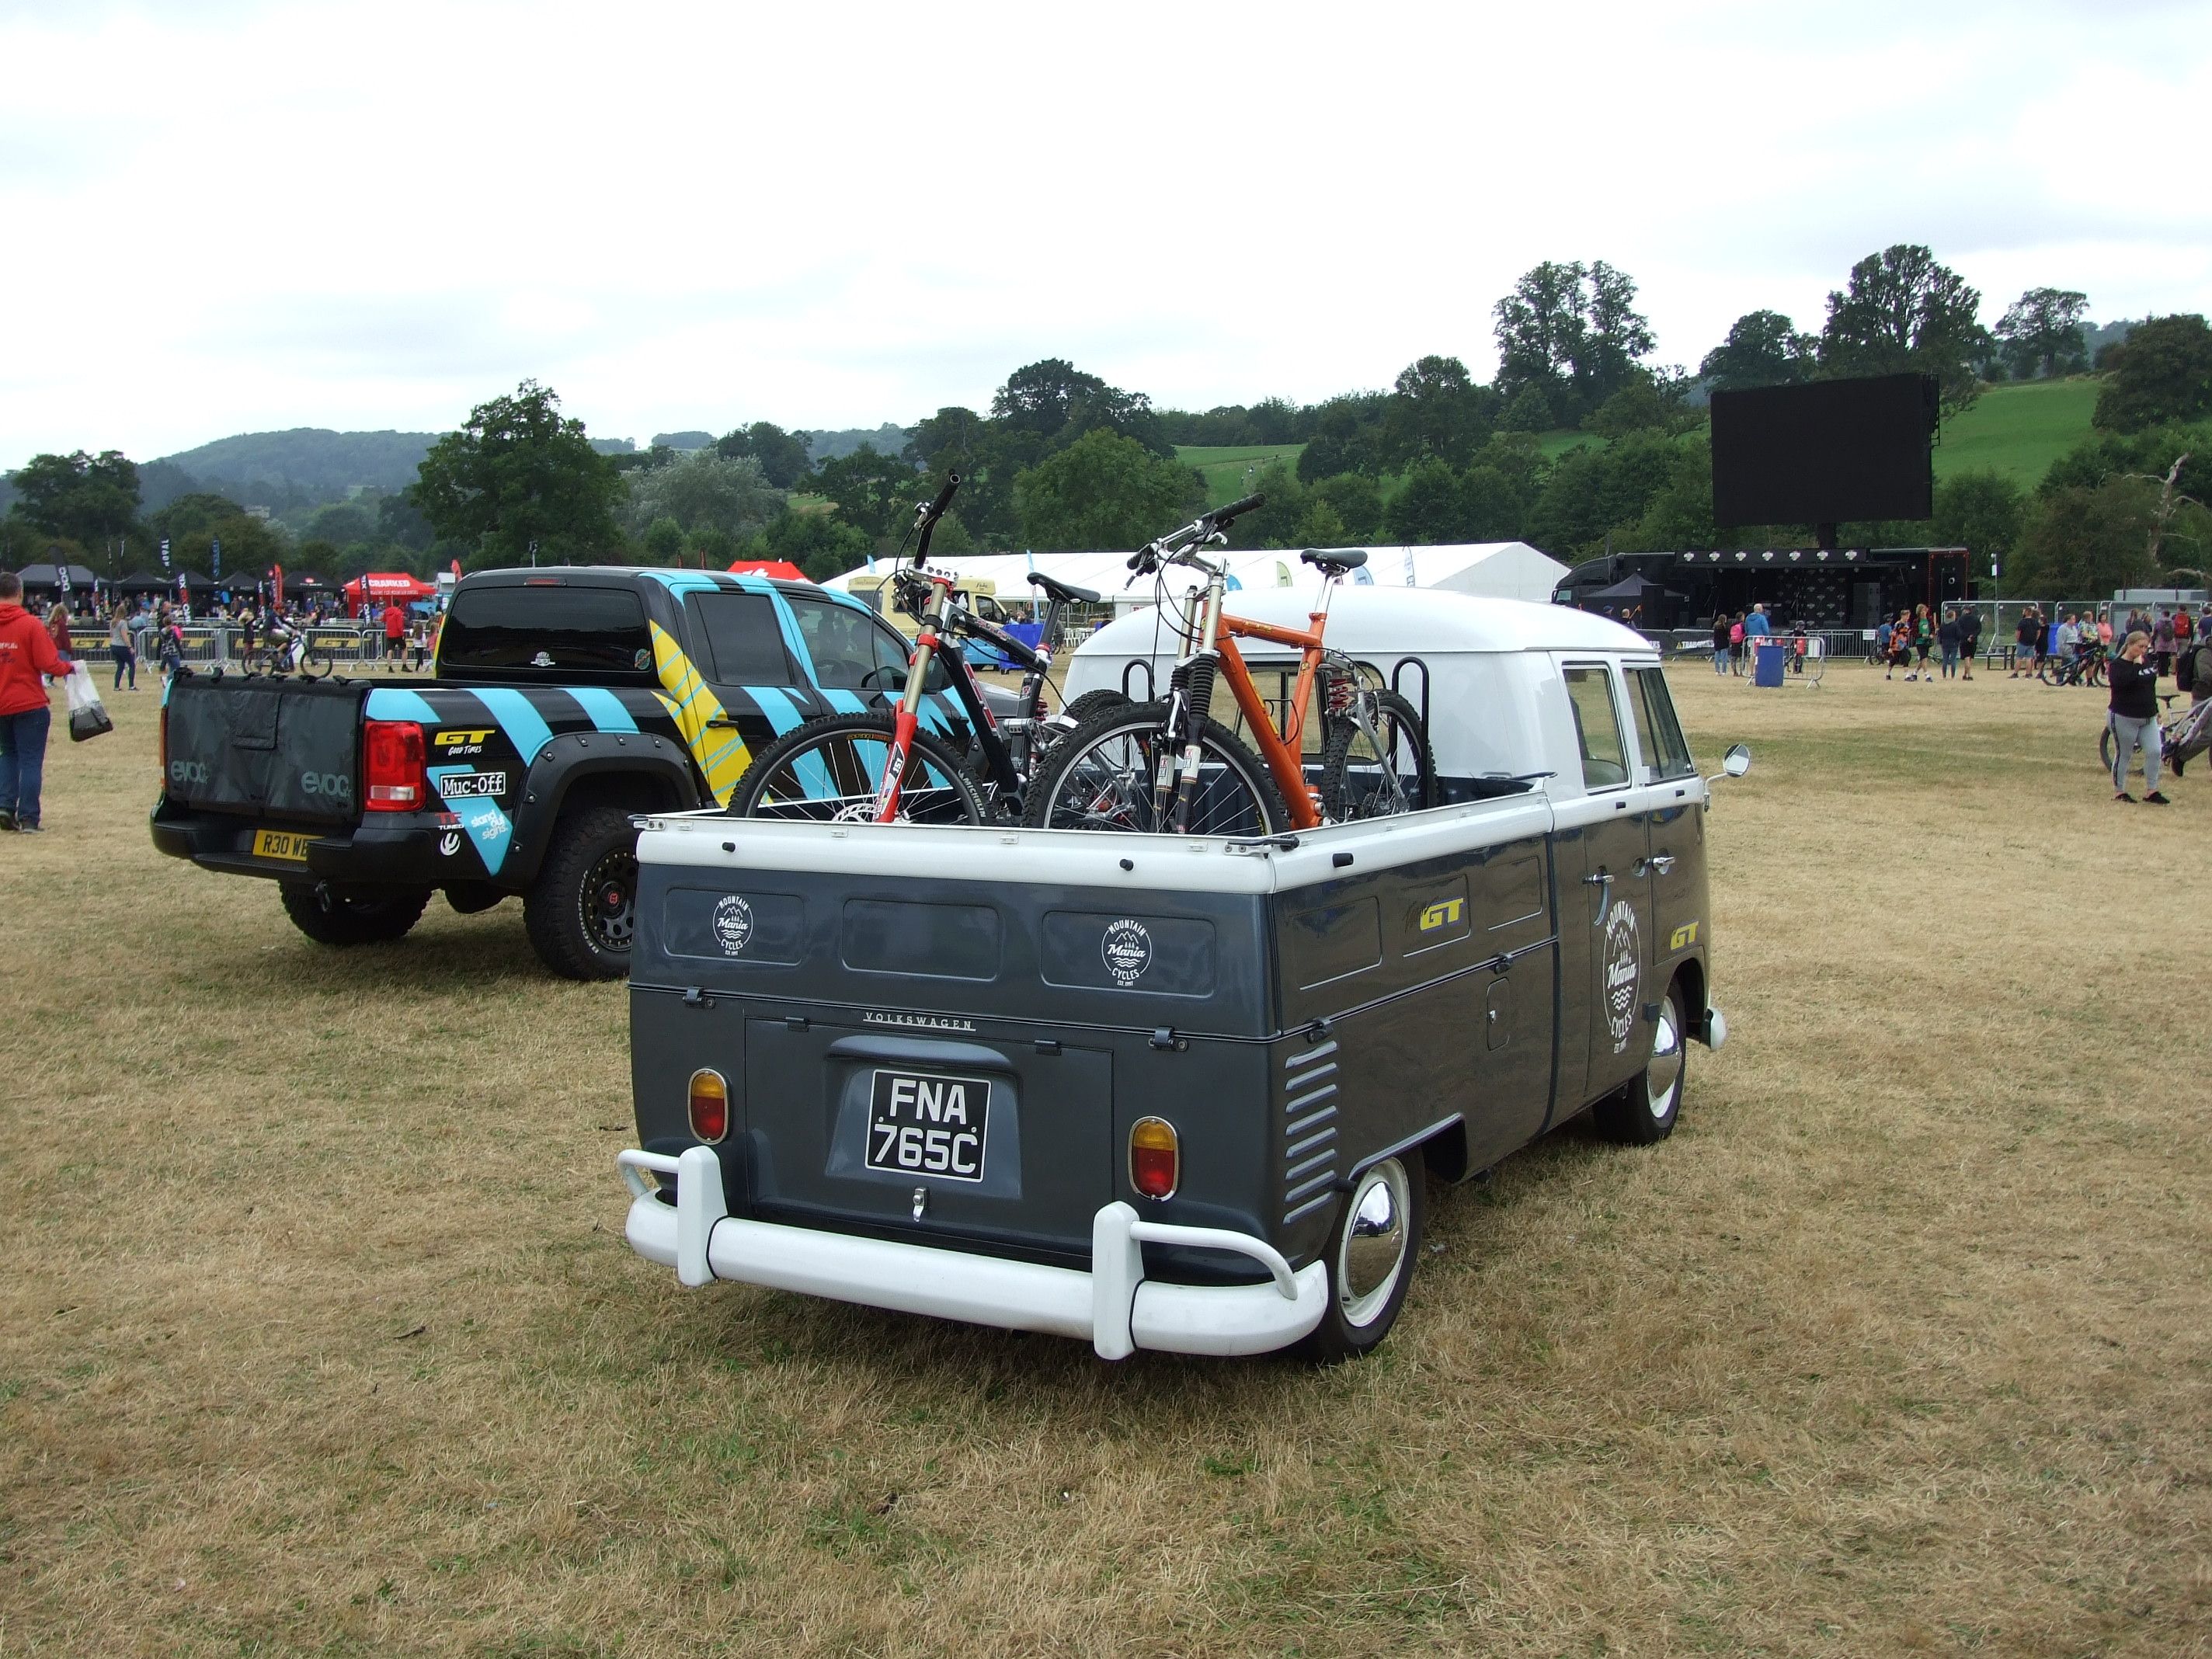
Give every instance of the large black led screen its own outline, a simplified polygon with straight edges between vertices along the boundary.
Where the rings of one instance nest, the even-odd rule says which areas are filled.
[[[1929,518],[1932,514],[1932,443],[1937,413],[1937,385],[1933,377],[1909,374],[1714,393],[1711,405],[1715,522],[1722,526],[1834,523],[1856,520]]]

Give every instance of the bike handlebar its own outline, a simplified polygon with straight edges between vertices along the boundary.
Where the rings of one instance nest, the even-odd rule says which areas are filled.
[[[1206,513],[1188,525],[1138,550],[1126,563],[1128,570],[1143,574],[1157,568],[1160,563],[1176,562],[1177,556],[1191,546],[1208,542],[1237,517],[1264,505],[1264,494],[1255,494]]]
[[[920,532],[913,567],[917,569],[923,568],[935,525],[945,513],[962,481],[959,474],[948,473],[945,482],[933,500],[917,507],[916,526]]]
[[[1255,494],[1212,511],[1207,516],[1218,526],[1224,526],[1238,516],[1263,506],[1265,500],[1264,494]]]

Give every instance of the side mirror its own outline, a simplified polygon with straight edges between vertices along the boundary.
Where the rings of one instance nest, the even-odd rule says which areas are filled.
[[[1747,745],[1740,743],[1730,747],[1723,756],[1723,772],[1713,775],[1706,780],[1709,784],[1718,781],[1722,776],[1741,777],[1749,771],[1752,762],[1752,756]]]

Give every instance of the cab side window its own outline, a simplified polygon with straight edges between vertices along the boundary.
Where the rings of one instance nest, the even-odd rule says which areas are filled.
[[[1689,752],[1662,671],[1656,667],[1632,670],[1630,675],[1631,704],[1647,778],[1652,781],[1679,779],[1695,775],[1695,763]]]
[[[714,683],[727,686],[785,686],[796,683],[796,672],[786,653],[772,599],[764,594],[732,592],[690,594],[686,600],[696,638],[704,645],[706,665]]]
[[[1597,666],[1574,666],[1562,671],[1576,726],[1585,790],[1596,791],[1626,787],[1629,780],[1625,746],[1607,670]]]
[[[788,603],[812,662],[816,681],[824,690],[896,696],[903,684],[911,647],[902,635],[868,611],[835,601],[787,595]],[[929,690],[941,690],[945,684],[942,670],[933,664]]]

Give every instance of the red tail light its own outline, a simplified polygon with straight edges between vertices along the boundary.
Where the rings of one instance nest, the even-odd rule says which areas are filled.
[[[1171,1124],[1154,1115],[1139,1119],[1131,1130],[1129,1144],[1129,1169],[1132,1187],[1142,1196],[1162,1200],[1173,1195],[1179,1183],[1179,1137]]]
[[[693,1073],[689,1083],[689,1116],[694,1135],[702,1142],[715,1143],[723,1139],[728,1129],[727,1085],[720,1074],[710,1069],[702,1069]]]
[[[423,734],[421,726],[414,722],[369,720],[364,726],[366,807],[370,811],[411,811],[422,810],[427,800]]]

